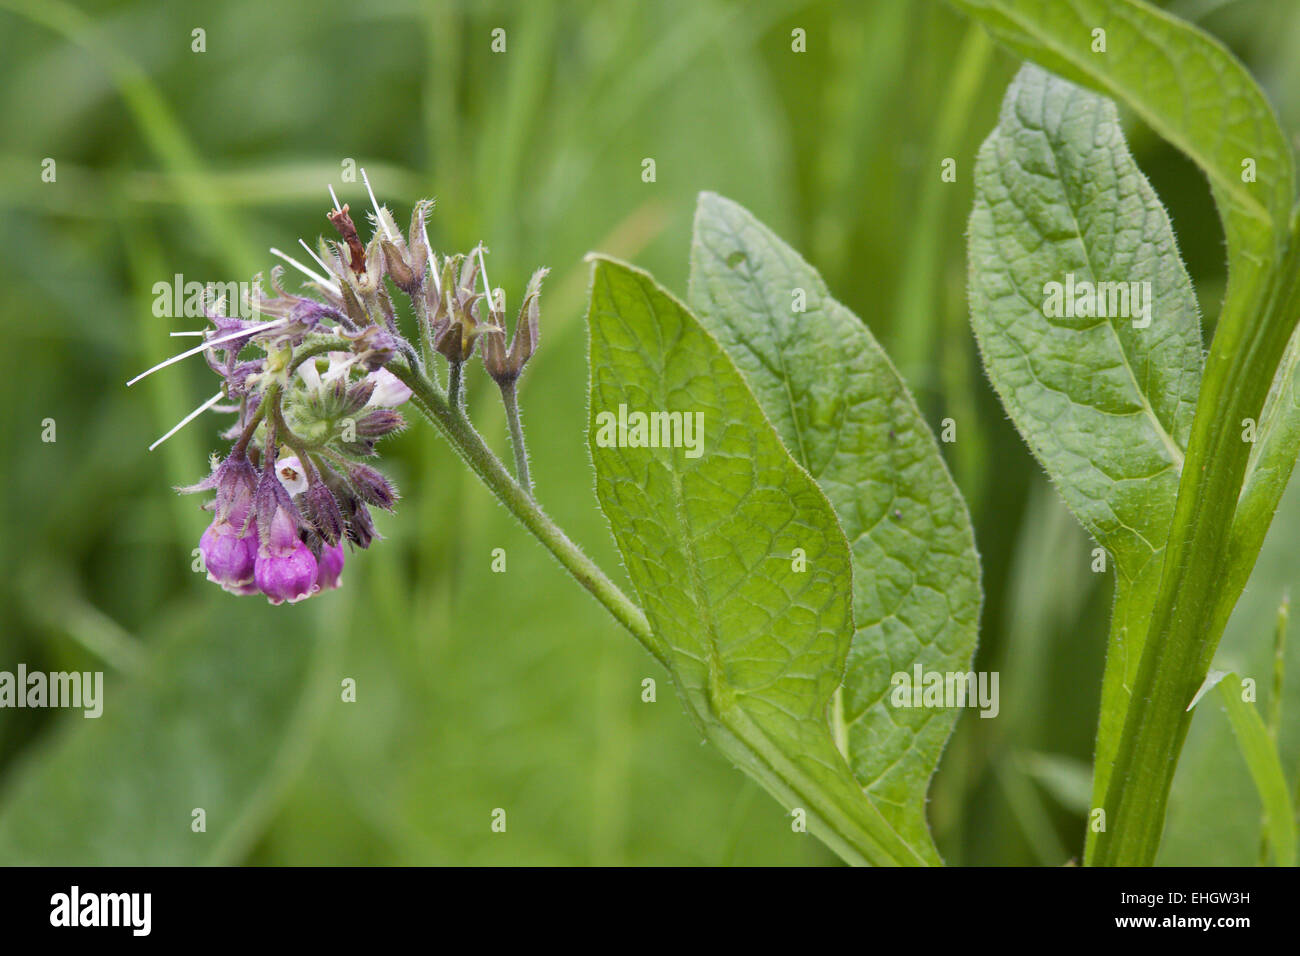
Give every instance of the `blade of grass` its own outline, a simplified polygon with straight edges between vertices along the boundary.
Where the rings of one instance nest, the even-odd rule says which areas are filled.
[[[150,148],[171,174],[187,176],[185,188],[177,187],[178,200],[213,248],[219,250],[238,275],[250,275],[257,271],[257,260],[252,256],[238,224],[224,209],[224,199],[214,193],[211,183],[202,173],[203,165],[195,148],[158,87],[137,63],[116,46],[89,16],[63,0],[0,0],[0,7],[53,31],[100,61],[107,70]]]
[[[1281,718],[1282,700],[1284,686],[1286,638],[1289,613],[1289,594],[1285,594],[1278,608],[1274,632],[1274,651],[1272,683],[1268,709],[1267,727],[1269,739],[1273,748],[1277,753]],[[1260,855],[1260,865],[1266,864],[1270,850],[1271,837],[1267,812],[1261,826]]]
[[[926,380],[942,312],[934,307],[943,290],[938,281],[942,248],[947,231],[942,228],[952,184],[941,181],[938,165],[942,157],[954,156],[968,126],[974,101],[978,97],[994,48],[985,29],[972,22],[955,57],[952,80],[942,99],[943,107],[934,129],[924,168],[908,250],[896,300],[894,358],[901,375],[917,390],[926,390]]]
[[[1291,867],[1296,865],[1296,824],[1293,806],[1276,747],[1270,737],[1268,729],[1256,708],[1243,697],[1241,679],[1234,673],[1212,672],[1188,709],[1217,684],[1218,692],[1264,809],[1274,858],[1277,865]]]

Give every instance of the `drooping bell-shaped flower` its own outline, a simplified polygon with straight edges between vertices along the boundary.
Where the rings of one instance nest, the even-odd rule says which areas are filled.
[[[215,489],[216,494],[213,502],[214,520],[201,536],[199,547],[208,579],[234,593],[247,593],[245,589],[254,581],[254,564],[257,551],[257,529],[252,509],[257,482],[257,472],[242,454],[232,454],[215,469],[209,477],[192,486],[179,489],[183,494]]]
[[[317,590],[321,591],[334,589],[340,586],[341,580],[341,573],[344,563],[345,557],[343,544],[340,542],[333,545],[324,544],[317,565],[317,576],[316,580]]]
[[[216,520],[203,533],[200,539],[199,547],[208,580],[218,584],[226,590],[238,594],[248,593],[247,588],[253,583],[257,544],[256,528],[251,528],[241,536],[237,527],[227,522]]]
[[[254,579],[258,588],[272,604],[294,603],[310,596],[316,590],[317,560],[300,536],[298,512],[279,478],[269,469],[264,473],[256,494],[256,518],[260,535],[254,570]]]

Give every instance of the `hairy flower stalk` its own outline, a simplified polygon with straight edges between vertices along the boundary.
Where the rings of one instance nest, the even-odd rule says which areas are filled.
[[[285,291],[281,265],[270,271],[271,296],[256,277],[247,307],[256,320],[240,319],[210,308],[203,343],[148,370],[127,384],[198,353],[222,382],[220,391],[154,444],[208,410],[235,414],[235,421],[221,436],[233,443],[225,459],[213,459],[211,475],[181,493],[214,491],[213,520],[199,542],[209,579],[235,594],[262,594],[273,604],[294,603],[339,586],[345,559],[344,543],[363,550],[379,537],[369,508],[396,509],[398,492],[371,460],[378,456],[377,441],[407,426],[400,409],[411,402],[436,426],[482,481],[599,601],[661,661],[667,660],[640,609],[557,527],[533,499],[519,413],[516,383],[537,346],[543,268],[531,276],[510,344],[506,344],[503,292],[489,293],[481,244],[466,255],[437,256],[430,247],[425,223],[432,201],[417,202],[404,238],[390,212],[372,198],[371,239],[364,243],[347,205],[335,203],[326,215],[339,239],[320,240],[317,250],[298,240],[318,270],[274,248],[271,252],[305,276],[302,295]],[[466,366],[481,338],[484,369],[500,388],[509,424],[518,477],[513,477],[468,421],[462,399]],[[394,298],[406,298],[416,334],[407,338]],[[447,390],[437,384],[437,355],[447,364]]]
[[[499,290],[490,307],[488,333],[483,338],[482,351],[484,366],[499,388],[509,427],[519,483],[531,494],[532,488],[518,404],[516,384],[526,363],[535,351],[539,342],[540,298],[541,284],[549,270],[543,268],[536,271],[530,279],[515,327],[514,336],[507,348],[505,341],[505,303],[503,290]]]

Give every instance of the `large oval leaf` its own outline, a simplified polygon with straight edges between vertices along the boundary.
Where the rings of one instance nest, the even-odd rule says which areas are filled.
[[[1008,88],[999,124],[981,148],[975,171],[976,197],[969,238],[971,319],[989,377],[1016,425],[1083,525],[1113,557],[1117,585],[1096,755],[1096,806],[1101,805],[1158,585],[1200,382],[1202,354],[1196,301],[1163,206],[1129,154],[1112,102],[1027,64]],[[1106,283],[1105,308],[1077,308]]]
[[[647,618],[664,647],[678,692],[708,738],[789,807],[807,810],[809,826],[847,859],[857,862],[909,864],[937,861],[931,850],[912,845],[859,789],[831,736],[827,707],[842,677],[851,634],[851,566],[847,544],[829,503],[816,484],[789,456],[733,363],[688,310],[641,271],[604,259],[596,259],[589,317],[591,382],[590,437],[599,499]],[[621,424],[636,428],[636,414],[670,415],[698,430],[650,445]]]
[[[854,565],[854,634],[843,687],[841,740],[856,778],[895,826],[916,845],[930,844],[924,809],[928,784],[956,720],[957,710],[891,706],[891,677],[895,674],[967,672],[976,647],[980,606],[979,564],[966,507],[944,464],[936,442],[908,390],[864,324],[830,295],[819,273],[738,203],[704,192],[697,206],[691,262],[690,305],[739,367],[788,450],[818,482],[833,505],[851,545]]]

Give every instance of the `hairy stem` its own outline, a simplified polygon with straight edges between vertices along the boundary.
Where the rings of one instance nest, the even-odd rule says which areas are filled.
[[[530,476],[527,452],[521,423],[517,397],[516,380],[504,380],[499,384],[509,429],[512,448],[515,460],[517,480],[524,490],[531,496],[533,492]]]
[[[463,362],[453,360],[449,362],[449,376],[447,394],[447,399],[451,410],[459,412],[461,408],[461,394]]]
[[[412,390],[413,399],[485,485],[506,507],[614,617],[665,667],[669,667],[668,656],[641,610],[553,521],[491,451],[465,415],[449,396],[444,397],[428,378],[404,364],[392,362],[389,369]]]
[[[290,377],[297,369],[307,361],[332,351],[346,351],[350,350],[352,343],[345,339],[337,338],[313,343],[297,349],[292,360],[286,369],[286,377]]]
[[[1206,365],[1158,591],[1106,793],[1106,830],[1090,839],[1084,856],[1087,865],[1149,866],[1154,863],[1162,834],[1169,791],[1192,716],[1186,708],[1205,677],[1228,616],[1246,579],[1234,580],[1231,536],[1250,446],[1240,440],[1239,422],[1257,418],[1300,312],[1300,250],[1292,246],[1258,296],[1242,296],[1250,308],[1226,305]],[[1257,545],[1246,567],[1254,564]]]
[[[420,352],[423,370],[432,377],[433,374],[435,349],[432,340],[431,323],[423,280],[415,288],[410,297],[419,331]]]
[[[267,391],[249,419],[232,451],[232,455],[243,456],[258,426],[265,417],[268,399],[274,401],[278,393],[278,386],[272,385]]]

